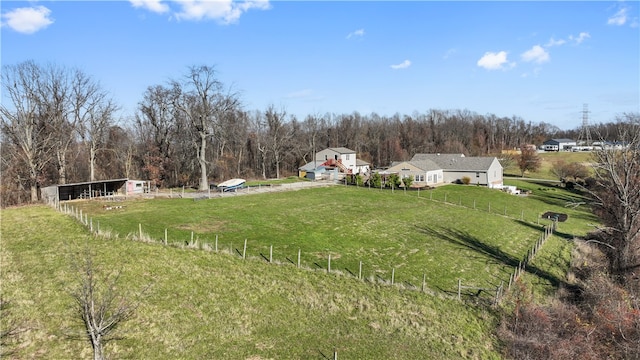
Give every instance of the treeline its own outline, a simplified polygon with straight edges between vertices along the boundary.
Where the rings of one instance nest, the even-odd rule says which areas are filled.
[[[533,123],[516,116],[503,118],[492,114],[481,115],[468,110],[434,110],[389,116],[374,114],[309,114],[302,120],[273,105],[263,110],[249,111],[243,108],[240,95],[220,82],[212,66],[192,66],[180,77],[162,84],[150,85],[141,96],[136,112],[123,118],[116,118],[119,106],[97,80],[79,69],[49,64],[42,65],[28,61],[2,67],[2,85],[6,100],[0,109],[2,120],[2,206],[38,200],[38,188],[58,183],[70,183],[115,178],[151,179],[158,187],[191,186],[206,189],[209,183],[232,177],[257,178],[278,178],[296,173],[298,167],[311,160],[314,153],[327,147],[347,147],[356,151],[359,157],[377,167],[388,166],[392,161],[408,159],[417,152],[452,152],[470,155],[498,154],[505,149],[515,149],[527,144],[538,144],[551,137],[578,138],[580,129],[564,131],[548,123]]]

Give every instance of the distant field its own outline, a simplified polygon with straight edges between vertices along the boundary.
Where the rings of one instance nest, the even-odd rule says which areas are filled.
[[[541,226],[550,222],[539,217],[545,211],[566,212],[569,216],[535,259],[527,281],[538,295],[549,294],[564,278],[569,259],[571,236],[584,234],[595,219],[582,208],[565,208],[566,203],[580,199],[577,195],[552,186],[517,181],[516,185],[533,193],[523,198],[476,186],[447,185],[432,191],[404,192],[342,186],[201,200],[185,199],[130,200],[121,202],[85,201],[69,203],[91,218],[92,224],[119,234],[119,239],[94,238],[74,219],[41,206],[2,210],[1,280],[3,297],[13,302],[10,318],[21,319],[30,325],[21,342],[23,357],[64,358],[89,357],[89,344],[69,340],[66,334],[80,325],[70,319],[71,298],[65,292],[72,280],[68,257],[90,245],[103,269],[123,269],[122,291],[131,291],[154,283],[137,316],[122,328],[125,339],[108,349],[117,358],[329,358],[336,350],[340,358],[404,358],[473,359],[499,358],[494,330],[497,322],[494,313],[454,300],[457,282],[490,289],[509,279],[510,272],[540,235]],[[153,243],[124,240],[136,236],[140,226]],[[187,249],[193,233],[199,249]],[[419,292],[424,274],[429,294]],[[364,281],[355,279],[362,261]],[[295,267],[299,249],[304,270]],[[271,246],[277,265],[268,265]],[[162,245],[166,228],[171,247]],[[247,238],[247,261],[240,258]],[[220,254],[213,252],[216,235]],[[329,254],[333,274],[327,274]],[[389,285],[393,273],[395,286]]]
[[[560,180],[551,171],[552,167],[555,162],[562,161],[566,163],[571,163],[575,162],[585,164],[591,163],[591,152],[569,152],[564,151],[560,152],[542,152],[538,154],[541,159],[541,166],[539,170],[535,172],[525,172],[525,178],[539,179]],[[516,176],[520,176],[520,171],[515,163],[513,165],[505,169],[504,170],[505,175]]]

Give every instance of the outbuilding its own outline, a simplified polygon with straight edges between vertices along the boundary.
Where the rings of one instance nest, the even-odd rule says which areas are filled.
[[[542,150],[547,151],[571,151],[571,149],[577,145],[576,141],[571,139],[564,139],[550,139],[545,141],[542,146]]]

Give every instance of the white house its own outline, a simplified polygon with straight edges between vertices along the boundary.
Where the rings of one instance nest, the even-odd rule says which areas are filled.
[[[550,139],[543,142],[542,149],[545,151],[566,151],[570,150],[577,145],[576,141],[571,139]]]
[[[443,183],[449,183],[460,182],[465,177],[469,178],[471,184],[476,184],[491,187],[501,187],[503,184],[503,170],[502,166],[496,157],[465,157],[464,154],[415,154],[410,162],[414,163],[427,160],[431,161],[441,168],[443,173]]]
[[[298,168],[299,176],[314,179],[319,179],[321,178],[338,180],[346,174],[366,174],[370,172],[370,163],[356,158],[356,152],[347,148],[341,147],[335,148],[328,148],[318,152],[314,161],[312,161]]]
[[[397,174],[401,179],[407,177],[412,176],[413,178],[412,186],[420,187],[427,186],[432,186],[443,183],[444,179],[443,169],[434,162],[430,160],[421,160],[419,161],[412,161],[394,162],[391,167],[385,170],[384,173],[389,174]]]
[[[316,161],[321,162],[321,165],[328,166],[335,166],[341,169],[343,173],[355,174],[357,166],[356,152],[347,148],[341,147],[335,148],[328,148],[316,153]]]

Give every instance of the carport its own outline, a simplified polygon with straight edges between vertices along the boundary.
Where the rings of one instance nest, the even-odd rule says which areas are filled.
[[[128,180],[129,179],[124,179],[104,180],[78,183],[68,184],[62,184],[52,185],[41,189],[42,198],[49,202],[54,200],[59,201],[82,199],[88,199],[96,197],[115,195],[124,187]]]

